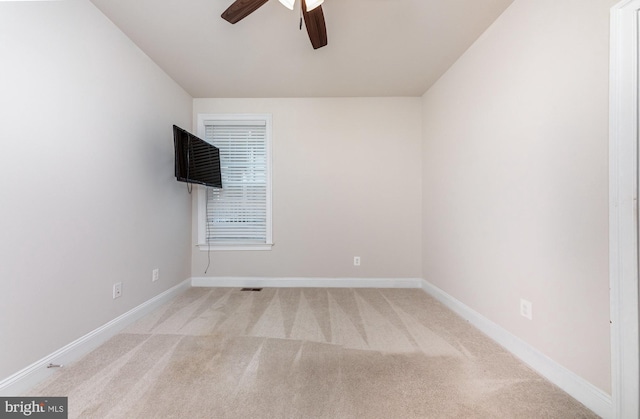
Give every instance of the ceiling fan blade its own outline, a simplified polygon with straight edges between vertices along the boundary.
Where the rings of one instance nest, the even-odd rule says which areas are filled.
[[[308,35],[314,49],[317,49],[327,45],[327,37],[326,26],[323,12],[321,6],[319,6],[310,11],[306,11],[306,1],[302,0],[302,11]]]
[[[237,0],[232,4],[222,13],[221,17],[231,23],[234,24],[246,17],[250,14],[266,3],[269,0]]]

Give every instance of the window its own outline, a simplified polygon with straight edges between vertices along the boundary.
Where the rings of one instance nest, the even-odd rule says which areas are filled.
[[[221,169],[223,189],[200,187],[198,193],[198,245],[203,250],[269,250],[272,246],[271,209],[271,115],[258,114],[238,115],[202,115],[198,116],[198,135],[220,149]]]

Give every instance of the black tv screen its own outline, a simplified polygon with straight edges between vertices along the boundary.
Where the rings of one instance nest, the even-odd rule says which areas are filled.
[[[175,175],[177,180],[183,182],[200,184],[212,187],[222,188],[222,184],[220,166],[220,156],[218,148],[175,125],[173,127],[174,137],[175,159]]]

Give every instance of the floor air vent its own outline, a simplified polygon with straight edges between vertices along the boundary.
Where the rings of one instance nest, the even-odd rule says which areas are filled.
[[[258,292],[262,290],[262,288],[242,288],[241,291],[253,291]]]

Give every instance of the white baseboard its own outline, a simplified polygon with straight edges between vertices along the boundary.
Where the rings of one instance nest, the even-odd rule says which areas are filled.
[[[108,340],[127,326],[191,287],[188,279],[149,300],[63,347],[5,379],[0,382],[0,396],[16,396],[23,395],[39,383],[51,375],[55,370],[46,367],[50,364],[66,365],[78,359]]]
[[[422,289],[495,341],[547,379],[556,385],[604,419],[613,418],[613,408],[612,397],[582,378],[551,359],[527,343],[491,321],[440,289],[426,281],[422,280]]]
[[[401,278],[397,279],[385,278],[291,278],[293,277],[279,278],[241,277],[193,277],[190,284],[194,287],[251,287],[255,288],[266,287],[272,287],[285,288],[289,287],[322,288],[421,288],[421,278]]]

